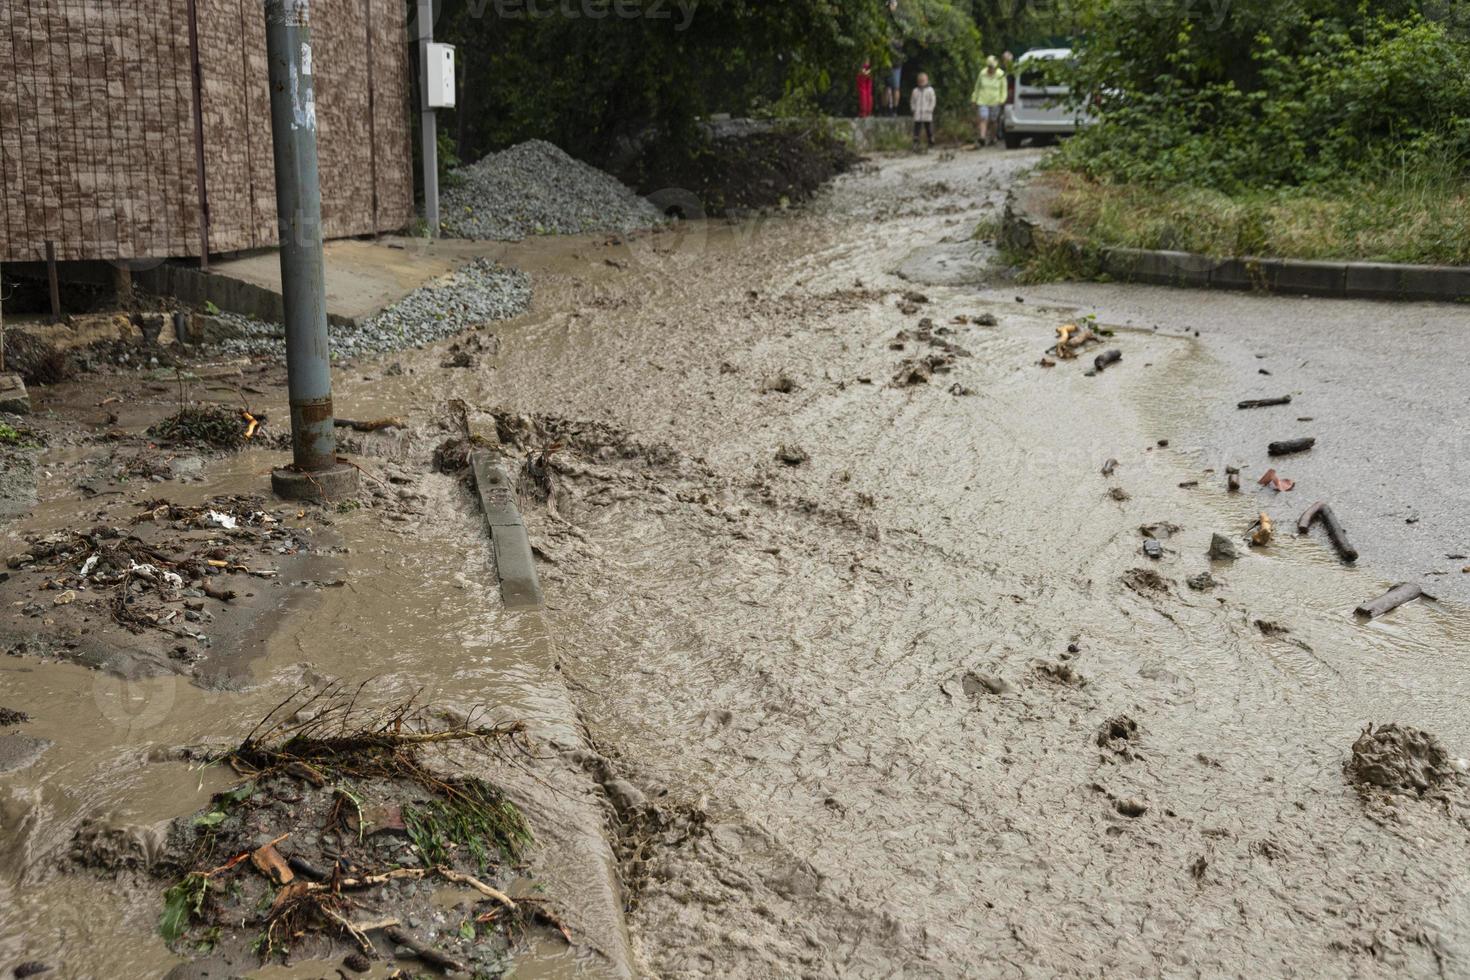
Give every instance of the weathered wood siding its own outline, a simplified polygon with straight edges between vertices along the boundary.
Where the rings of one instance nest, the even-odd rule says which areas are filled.
[[[50,240],[60,260],[197,256],[201,250],[187,0],[0,0],[0,261],[40,261]],[[314,0],[312,18],[324,232],[331,238],[402,228],[414,218],[410,139],[408,51],[402,0]],[[261,0],[196,0],[201,65],[205,176],[210,219],[209,250],[217,253],[269,246],[276,241],[272,150]]]

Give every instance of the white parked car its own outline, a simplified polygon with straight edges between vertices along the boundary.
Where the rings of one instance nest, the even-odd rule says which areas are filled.
[[[1087,108],[1075,108],[1069,104],[1070,90],[1066,84],[1049,83],[1042,69],[1045,63],[1070,60],[1072,49],[1057,48],[1053,49],[1033,49],[1020,56],[1016,61],[1003,114],[1003,132],[1007,148],[1016,149],[1026,137],[1037,137],[1048,140],[1072,134],[1097,120]]]

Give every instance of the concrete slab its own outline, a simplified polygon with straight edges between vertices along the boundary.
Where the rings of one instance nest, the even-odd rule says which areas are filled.
[[[507,243],[386,236],[373,241],[347,240],[328,242],[325,247],[325,278],[328,321],[350,327],[402,299],[414,290],[452,272],[477,257],[502,255]],[[168,264],[137,274],[138,284],[155,292],[201,306],[210,301],[223,310],[280,322],[283,317],[278,251],[273,249],[212,261],[208,275],[190,266]]]
[[[471,464],[480,501],[491,533],[495,564],[503,601],[510,609],[532,609],[542,607],[544,600],[527,532],[517,507],[512,482],[493,452],[481,450],[471,454]]]
[[[20,376],[13,374],[2,374],[0,378],[0,412],[21,415],[29,414],[31,409],[28,393]]]

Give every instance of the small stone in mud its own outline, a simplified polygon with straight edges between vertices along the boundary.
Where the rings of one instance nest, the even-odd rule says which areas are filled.
[[[39,961],[28,961],[20,964],[14,968],[13,975],[17,980],[21,980],[49,972],[51,967]]]
[[[359,952],[350,954],[344,958],[343,964],[347,969],[357,973],[366,973],[371,967],[371,961],[363,954]]]
[[[1109,490],[1109,495],[1114,501],[1121,502],[1125,502],[1131,499],[1131,495],[1124,489],[1120,487],[1114,487]]]
[[[1232,539],[1215,532],[1212,537],[1211,544],[1208,555],[1212,560],[1223,561],[1233,561],[1239,557],[1239,551]]]
[[[1141,817],[1148,809],[1148,804],[1136,798],[1131,797],[1115,800],[1115,809],[1121,815],[1132,818]]]
[[[799,446],[782,444],[777,450],[776,459],[785,465],[794,467],[802,465],[810,461],[810,455]]]
[[[1154,560],[1160,560],[1163,556],[1163,548],[1159,541],[1153,538],[1149,538],[1144,541],[1143,549],[1146,556]]]
[[[23,711],[6,708],[0,708],[0,727],[7,727],[27,722],[31,720],[29,714]]]
[[[957,382],[950,386],[949,393],[957,397],[964,397],[974,395],[974,390]]]
[[[1362,788],[1375,787],[1393,793],[1422,795],[1451,779],[1457,771],[1447,752],[1433,735],[1412,727],[1389,723],[1376,728],[1370,724],[1353,744],[1350,757],[1345,766],[1346,774]]]
[[[1198,591],[1208,591],[1214,589],[1217,583],[1210,571],[1205,571],[1186,579],[1186,583],[1191,590]]]
[[[988,327],[998,325],[998,319],[993,313],[983,313],[973,317],[972,321],[975,325]]]
[[[1169,539],[1181,530],[1179,526],[1169,522],[1156,522],[1156,523],[1140,526],[1140,533],[1146,538],[1162,541]]]
[[[915,291],[908,291],[903,294],[903,298],[906,302],[916,304],[925,304],[929,302],[929,298],[925,294]]]

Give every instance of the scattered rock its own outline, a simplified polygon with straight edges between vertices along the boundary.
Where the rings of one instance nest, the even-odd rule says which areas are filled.
[[[1186,579],[1187,586],[1194,591],[1209,591],[1214,589],[1218,584],[1210,571],[1205,571]]]
[[[793,379],[783,372],[774,378],[767,381],[762,388],[762,393],[774,393],[789,394],[799,391],[800,387]]]
[[[0,727],[8,727],[27,722],[31,720],[30,716],[26,712],[7,708],[0,708]]]
[[[1222,561],[1233,561],[1239,558],[1239,551],[1233,540],[1216,532],[1212,537],[1211,545],[1207,556],[1213,560]]]

